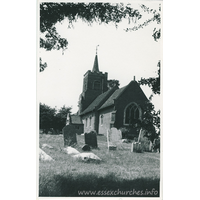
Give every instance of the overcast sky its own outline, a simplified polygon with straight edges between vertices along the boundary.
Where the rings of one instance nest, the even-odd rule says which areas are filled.
[[[129,25],[127,21],[123,23],[116,29],[114,25],[103,25],[93,24],[89,26],[81,21],[75,22],[73,28],[69,29],[67,19],[61,24],[57,24],[57,29],[59,34],[67,39],[69,43],[67,50],[62,55],[62,50],[58,51],[57,50],[47,51],[39,48],[38,56],[41,57],[43,62],[47,62],[48,66],[43,72],[38,73],[37,78],[38,87],[37,88],[37,94],[38,102],[44,103],[52,107],[57,107],[57,110],[64,105],[67,106],[72,106],[72,113],[77,112],[78,108],[78,100],[79,96],[82,91],[83,77],[87,70],[92,70],[96,51],[96,46],[99,45],[98,52],[99,70],[103,72],[108,72],[108,79],[117,79],[120,83],[120,87],[127,85],[135,76],[138,81],[141,77],[148,78],[157,76],[157,63],[162,57],[162,41],[155,42],[152,36],[153,30],[157,25],[155,21],[142,29],[137,30],[137,31],[125,32],[124,28],[136,26],[144,20],[153,17],[143,12],[143,17],[140,21]],[[158,10],[160,2],[146,2],[142,3],[149,7]],[[160,97],[156,97],[152,100],[157,110],[160,109]],[[151,94],[151,90],[146,86],[142,88],[148,99]],[[139,9],[139,3],[132,3],[132,7]]]

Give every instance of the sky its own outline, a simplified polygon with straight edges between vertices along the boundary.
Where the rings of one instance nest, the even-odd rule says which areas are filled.
[[[136,31],[125,32],[124,28],[136,26],[151,17],[153,16],[143,12],[143,16],[140,22],[129,24],[126,20],[120,24],[118,28],[113,25],[93,24],[90,26],[80,20],[74,24],[74,28],[68,28],[68,21],[66,20],[56,25],[57,30],[60,35],[68,40],[68,48],[62,54],[62,50],[56,51],[58,50],[46,51],[43,49],[38,49],[38,57],[41,57],[43,62],[47,62],[48,67],[44,71],[37,74],[37,98],[38,102],[44,103],[50,107],[60,109],[63,105],[72,107],[72,113],[78,112],[78,98],[82,91],[83,77],[87,70],[92,70],[93,65],[96,52],[96,46],[99,45],[98,50],[98,56],[99,70],[108,73],[108,79],[118,79],[121,87],[126,85],[133,79],[134,75],[137,81],[143,78],[155,77],[157,74],[157,62],[162,59],[162,40],[155,41],[152,36],[154,28],[158,26],[155,21],[149,24],[149,25]],[[157,110],[161,108],[161,97],[157,95],[153,98],[152,102]],[[158,10],[160,2],[145,2],[144,4],[148,7]],[[152,92],[148,87],[148,86],[141,86],[148,99]],[[141,10],[138,3],[132,3],[133,7]]]

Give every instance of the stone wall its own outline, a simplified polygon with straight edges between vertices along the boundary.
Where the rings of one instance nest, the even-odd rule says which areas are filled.
[[[84,126],[84,133],[87,133],[93,130],[95,130],[95,124],[94,126],[95,119],[95,115],[93,113],[89,113],[85,115],[82,117],[82,119]],[[87,120],[87,125],[86,123]],[[91,119],[91,123],[90,121]]]
[[[105,135],[107,134],[107,130],[111,128],[113,126],[114,122],[111,121],[111,116],[113,111],[113,107],[108,108],[104,109],[99,112],[99,127],[98,132],[99,134],[103,134]],[[101,116],[103,116],[103,125],[101,122]]]

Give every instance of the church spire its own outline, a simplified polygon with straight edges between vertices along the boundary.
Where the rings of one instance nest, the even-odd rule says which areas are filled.
[[[97,53],[97,49],[99,45],[97,45],[96,48],[96,54],[93,67],[92,72],[99,72],[98,60]]]

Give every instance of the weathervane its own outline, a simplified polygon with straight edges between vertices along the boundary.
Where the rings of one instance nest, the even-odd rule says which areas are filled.
[[[96,55],[97,53],[99,44],[98,46],[97,44],[96,49]]]

